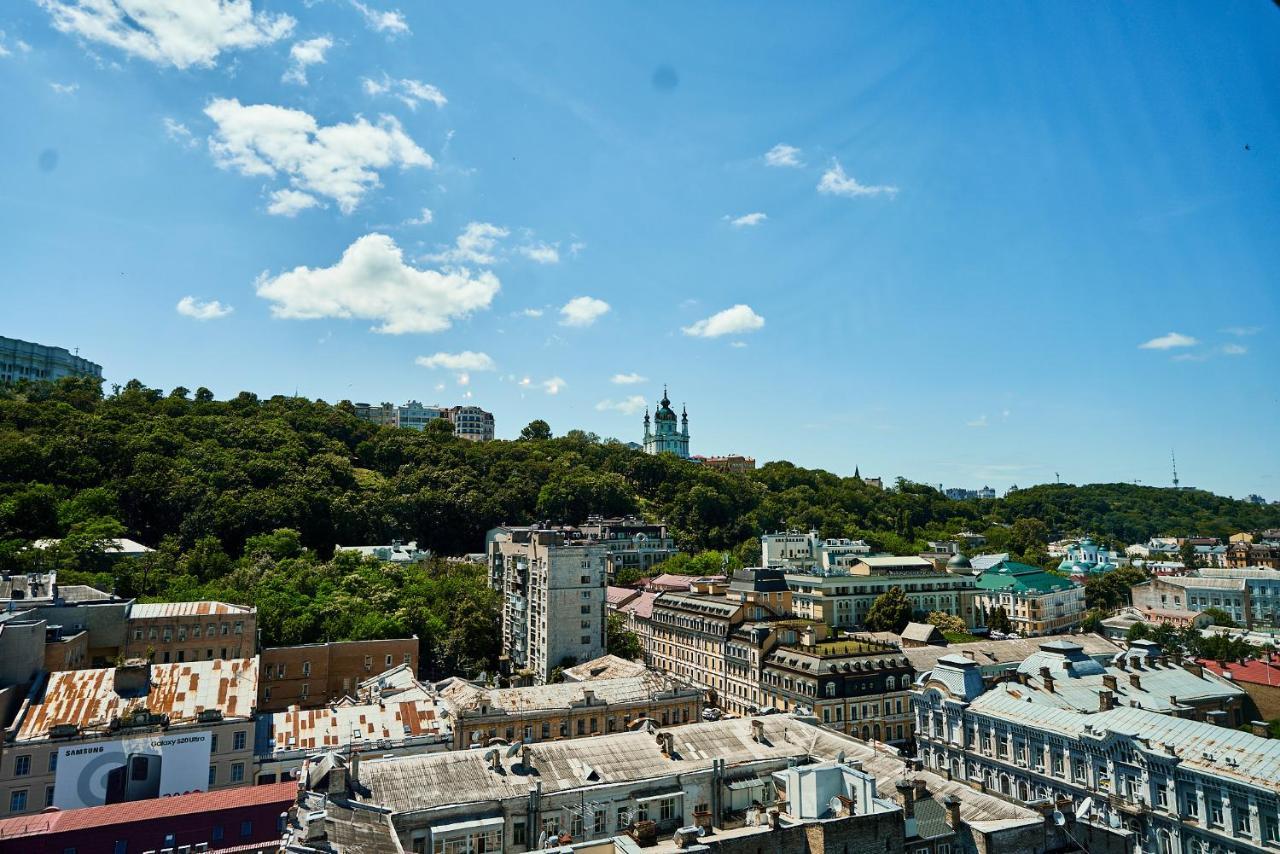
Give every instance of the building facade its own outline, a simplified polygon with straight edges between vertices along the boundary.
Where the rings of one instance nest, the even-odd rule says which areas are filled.
[[[446,416],[453,425],[455,436],[472,441],[491,441],[495,435],[493,414],[476,406],[453,406],[446,410]]]
[[[1033,637],[1063,632],[1076,626],[1082,621],[1085,611],[1084,585],[1045,572],[1038,568],[1006,560],[985,571],[977,578],[973,601],[976,626],[986,626],[992,612],[1003,607],[1015,632],[1025,637]]]
[[[0,383],[15,383],[22,380],[55,382],[64,377],[77,377],[102,378],[102,367],[61,347],[43,345],[18,339],[0,336]]]
[[[938,571],[929,560],[913,556],[909,558],[858,558],[846,573],[835,572],[828,574],[788,572],[786,576],[796,615],[840,628],[853,628],[863,624],[867,612],[877,597],[894,587],[902,589],[915,610],[914,618],[923,619],[931,612],[940,611],[959,617],[970,627],[975,626],[977,617],[974,606],[975,578],[969,574]]]
[[[246,658],[256,655],[256,608],[213,601],[168,603],[134,603],[129,607],[123,653],[124,658],[142,658],[157,663],[183,662]]]
[[[419,643],[416,635],[409,638],[308,644],[286,647],[263,648],[259,656],[260,667],[258,709],[269,712],[281,711],[290,707],[319,708],[354,695],[360,683],[394,667],[405,665],[415,674],[419,663]]]
[[[491,533],[488,550],[490,584],[503,595],[502,642],[504,665],[514,676],[541,684],[550,680],[554,670],[598,657],[606,652],[606,545],[585,538],[579,530],[570,528],[531,527],[503,529]]]
[[[591,515],[579,529],[588,542],[601,544],[604,548],[605,567],[609,579],[614,580],[621,569],[646,573],[653,567],[678,553],[674,540],[664,523],[650,523],[641,518],[633,516],[609,518]]]
[[[643,445],[646,453],[651,454],[671,453],[683,459],[689,459],[689,437],[687,412],[683,411],[677,424],[677,416],[672,408],[665,387],[664,393],[655,410],[651,427],[650,417],[647,409],[644,418],[644,430]]]
[[[762,565],[768,567],[780,567],[794,571],[821,573],[848,571],[857,559],[870,554],[873,549],[864,541],[845,538],[821,538],[815,529],[806,533],[791,531],[761,535],[761,555]]]
[[[1130,590],[1133,606],[1137,608],[1174,611],[1200,612],[1212,607],[1226,612],[1238,625],[1252,624],[1253,612],[1249,586],[1244,578],[1197,576],[1169,576],[1157,577],[1132,586]]]
[[[737,473],[752,471],[756,469],[756,462],[755,458],[742,455],[731,454],[716,456],[697,456],[691,457],[701,464],[715,470]]]

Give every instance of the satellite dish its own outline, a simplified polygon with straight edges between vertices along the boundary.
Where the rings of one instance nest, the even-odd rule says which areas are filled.
[[[519,742],[515,742],[510,745],[506,753],[507,758],[513,757],[518,753],[519,753],[523,745]]]
[[[1060,809],[1055,808],[1052,817],[1055,824],[1060,827],[1065,825],[1066,821],[1065,816]]]
[[[1094,805],[1092,797],[1085,797],[1080,803],[1076,812],[1078,818],[1086,818],[1091,814]]]
[[[1121,822],[1118,816],[1113,813],[1109,817],[1109,824],[1113,829],[1117,829],[1121,826]]]
[[[829,802],[829,808],[833,814],[839,814],[843,805],[839,797],[840,796],[832,796]]]

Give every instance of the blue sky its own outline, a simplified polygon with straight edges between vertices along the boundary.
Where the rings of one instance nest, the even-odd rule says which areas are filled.
[[[689,405],[693,453],[744,453],[830,469],[966,486],[1133,480],[1167,485],[1171,447],[1184,484],[1280,499],[1276,338],[1280,309],[1280,16],[1272,3],[1124,4],[1082,15],[1069,4],[537,4],[204,0],[16,0],[0,10],[0,258],[0,334],[74,347],[103,365],[109,381],[303,395],[332,400],[471,402],[493,410],[502,437],[533,419],[638,440],[643,408],[670,382],[673,400]]]

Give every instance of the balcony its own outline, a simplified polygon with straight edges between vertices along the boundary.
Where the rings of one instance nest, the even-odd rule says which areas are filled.
[[[1130,800],[1117,793],[1113,793],[1108,796],[1108,803],[1110,807],[1122,813],[1132,816],[1141,816],[1148,812],[1151,807],[1142,799]]]

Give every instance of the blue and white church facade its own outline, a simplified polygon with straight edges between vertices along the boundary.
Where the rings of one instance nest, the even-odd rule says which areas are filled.
[[[689,436],[687,411],[683,409],[679,419],[671,406],[665,386],[664,394],[654,413],[652,423],[647,408],[644,418],[644,434],[643,445],[646,453],[655,455],[663,453],[672,453],[683,459],[689,459]]]

